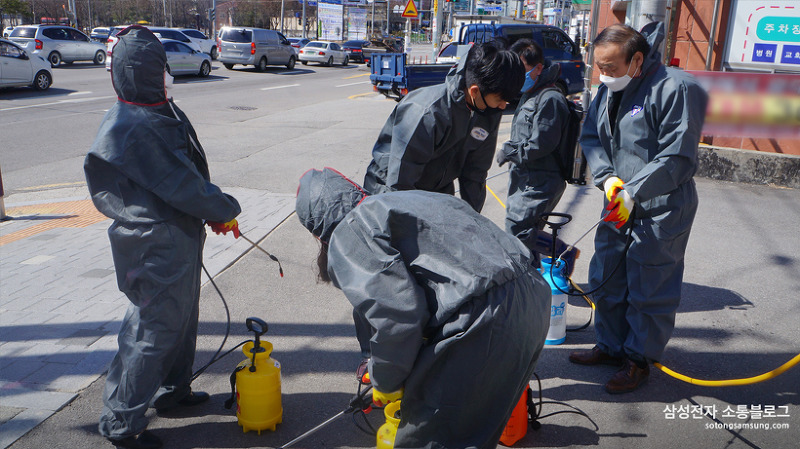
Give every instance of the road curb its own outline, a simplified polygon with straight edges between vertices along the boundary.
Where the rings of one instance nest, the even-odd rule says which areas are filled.
[[[800,156],[758,152],[757,151],[701,145],[698,152],[698,171],[696,175],[712,179],[757,184],[767,184],[791,188],[800,189]]]

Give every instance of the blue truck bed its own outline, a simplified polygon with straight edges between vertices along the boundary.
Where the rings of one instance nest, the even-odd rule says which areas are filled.
[[[387,53],[385,54],[373,54],[371,62],[371,73],[370,78],[375,90],[389,98],[393,98],[398,101],[412,90],[423,87],[443,83],[447,74],[454,64],[407,64],[407,55],[403,53]]]

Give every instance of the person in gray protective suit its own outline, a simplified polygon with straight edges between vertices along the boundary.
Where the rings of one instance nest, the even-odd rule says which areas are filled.
[[[165,82],[166,54],[160,41],[152,32],[142,27],[134,26],[121,31],[113,55],[110,75],[119,99],[103,118],[96,138],[85,160],[84,168],[89,190],[97,210],[114,220],[108,231],[119,289],[131,300],[118,336],[119,349],[110,366],[104,390],[104,407],[98,430],[116,446],[130,448],[161,448],[161,439],[145,429],[148,423],[145,413],[150,406],[162,410],[182,405],[195,405],[208,399],[208,393],[192,392],[190,387],[198,322],[202,253],[205,238],[204,219],[215,232],[239,231],[234,218],[241,212],[238,202],[211,183],[205,154],[187,117],[166,95]]]
[[[480,213],[486,194],[485,183],[495,150],[499,125],[507,102],[515,99],[523,82],[524,69],[517,55],[499,48],[495,42],[472,46],[467,55],[448,74],[444,83],[412,91],[395,108],[382,129],[372,151],[373,159],[367,169],[363,186],[367,192],[374,194],[397,190],[422,190],[451,194],[455,192],[454,180],[458,180],[461,197]]]
[[[301,179],[295,209],[302,224],[322,242],[318,274],[343,291],[356,313],[368,321],[374,330],[366,342],[372,353],[369,368],[374,403],[381,405],[401,399],[401,417],[394,448],[495,448],[514,407],[534,371],[549,325],[550,290],[522,243],[473,210],[467,203],[450,195],[421,191],[400,191],[368,196],[359,186],[332,169],[308,171]]]
[[[481,212],[486,196],[486,179],[496,147],[498,128],[507,102],[514,99],[523,83],[524,67],[516,54],[501,49],[496,42],[473,45],[466,56],[448,74],[444,83],[412,91],[395,108],[382,129],[372,151],[373,158],[367,169],[363,189],[372,194],[401,190],[421,190],[451,194],[455,193],[454,180],[458,180],[461,197],[476,211]],[[355,330],[360,342],[368,340],[371,330],[369,324],[354,315]],[[361,377],[370,356],[368,347],[362,346],[362,361],[357,370],[357,377]]]
[[[658,49],[664,35],[663,23],[650,23],[640,33],[626,25],[614,25],[605,29],[594,41],[595,66],[600,70],[602,84],[589,109],[582,133],[581,143],[596,185],[605,191],[608,215],[596,231],[594,256],[590,265],[589,282],[592,289],[607,281],[595,294],[597,344],[593,349],[573,352],[569,361],[581,364],[621,364],[622,368],[604,386],[609,393],[624,393],[637,389],[649,377],[649,363],[660,359],[673,330],[681,293],[685,251],[698,204],[698,197],[693,177],[697,168],[697,151],[709,96],[692,76],[681,70],[663,67]]]
[[[560,66],[545,59],[541,47],[531,39],[520,39],[512,45],[511,50],[520,56],[526,71],[525,83],[521,90],[522,94],[513,118],[510,138],[497,153],[498,166],[510,162],[509,182],[505,224],[506,230],[517,237],[538,257],[539,253],[550,256],[552,251],[552,236],[543,229],[542,216],[553,211],[566,188],[566,183],[559,171],[558,156],[565,145],[570,113],[563,93],[554,86],[560,75]],[[571,274],[578,253],[578,249],[573,248],[562,258],[567,264],[566,274]],[[567,249],[567,244],[558,239],[556,247],[557,257]]]

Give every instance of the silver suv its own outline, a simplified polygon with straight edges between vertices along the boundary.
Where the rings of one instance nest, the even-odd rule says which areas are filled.
[[[56,67],[62,62],[69,64],[76,61],[91,61],[95,64],[100,65],[104,63],[106,58],[106,52],[103,44],[91,40],[88,36],[74,28],[68,26],[54,25],[26,25],[15,27],[8,39],[24,47],[29,51],[45,58],[50,62],[52,67]]]
[[[224,27],[220,30],[219,39],[219,54],[218,59],[228,69],[232,69],[235,64],[252,65],[262,72],[266,70],[267,65],[284,65],[290,70],[294,68],[297,58],[291,43],[280,33],[274,30],[263,29],[259,28]]]

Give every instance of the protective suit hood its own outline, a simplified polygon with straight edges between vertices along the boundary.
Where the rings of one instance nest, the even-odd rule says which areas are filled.
[[[464,91],[466,87],[466,80],[465,76],[467,59],[466,55],[460,59],[457,65],[452,68],[448,73],[445,80],[445,84],[448,94],[453,102],[462,102],[466,108],[465,94]]]
[[[119,39],[113,49],[111,67],[112,81],[119,100],[128,103],[145,106],[157,106],[167,103],[167,97],[163,74],[166,67],[167,57],[162,44],[152,31],[141,26],[134,25],[120,31],[117,35]]]
[[[556,81],[559,77],[561,72],[561,66],[558,64],[553,64],[548,60],[544,60],[542,71],[536,81],[532,90],[532,92],[536,92],[545,87],[554,85]]]
[[[309,231],[323,242],[327,243],[333,231],[349,212],[368,195],[362,188],[339,172],[329,167],[322,170],[310,169],[301,178],[297,193],[296,206],[297,215],[301,222]]]
[[[643,27],[641,30],[641,34],[645,37],[650,47],[650,51],[645,57],[642,67],[642,73],[647,73],[656,66],[661,64],[661,54],[659,50],[661,43],[665,37],[664,22],[651,22]]]

